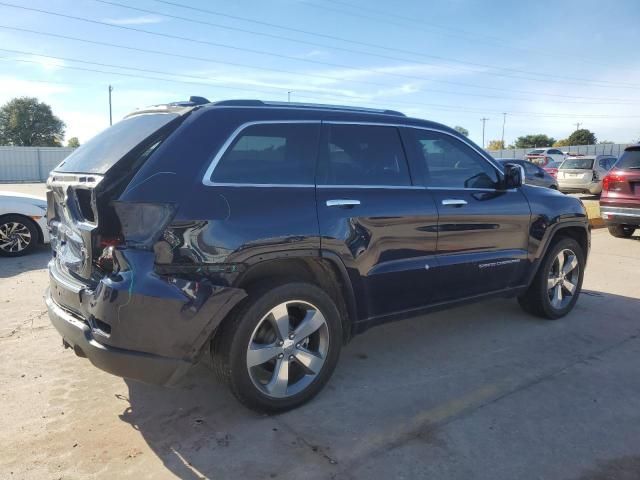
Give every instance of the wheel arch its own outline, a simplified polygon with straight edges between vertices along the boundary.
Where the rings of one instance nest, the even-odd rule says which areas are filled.
[[[580,222],[564,222],[557,224],[549,230],[539,247],[530,273],[527,280],[527,286],[531,284],[540,266],[548,251],[552,246],[563,238],[571,238],[577,241],[582,248],[586,259],[590,249],[590,228],[587,224]]]
[[[357,318],[355,297],[351,283],[345,267],[337,256],[321,254],[317,251],[307,251],[301,250],[293,252],[289,251],[266,256],[262,255],[246,262],[246,267],[243,271],[235,280],[233,286],[248,291],[267,281],[281,283],[289,281],[305,281],[316,285],[329,294],[336,303],[341,313],[345,343],[349,341],[352,335],[352,328]]]

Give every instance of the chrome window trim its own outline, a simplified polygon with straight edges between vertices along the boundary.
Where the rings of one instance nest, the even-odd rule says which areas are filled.
[[[504,171],[484,152],[466,140],[461,138],[450,132],[439,128],[397,123],[383,122],[322,120],[318,119],[308,120],[262,120],[246,122],[236,128],[223,144],[213,158],[203,176],[202,183],[206,186],[262,187],[281,187],[306,188],[317,186],[311,184],[267,184],[211,182],[212,176],[217,165],[235,139],[243,130],[254,125],[273,124],[309,124],[382,126],[400,128],[410,128],[438,132],[449,136],[465,144],[477,153],[502,175]],[[378,185],[317,185],[318,188],[371,188],[404,189],[460,190],[481,191],[510,191],[514,190],[477,188],[441,187],[422,186],[418,185],[402,186]],[[215,108],[258,108],[256,107],[223,106]],[[292,106],[291,110],[301,110]]]
[[[246,129],[252,126],[259,125],[290,124],[322,124],[321,120],[261,120],[257,121],[245,122],[236,128],[222,145],[213,158],[203,176],[202,183],[207,186],[279,186],[306,187],[306,184],[264,184],[242,183],[235,183],[215,182],[211,180],[215,169],[221,159],[238,136]]]
[[[286,187],[295,188],[313,188],[316,186],[313,184],[285,184],[267,183],[263,184],[245,183],[217,182],[211,182],[205,185],[211,186],[230,187],[254,187],[277,188],[282,188]]]
[[[392,189],[424,190],[427,188],[423,186],[413,185],[404,185],[406,186],[398,185],[397,186],[391,185],[354,185],[342,184],[338,185],[324,184],[319,184],[315,186],[320,189],[329,189],[333,188],[344,189]]]

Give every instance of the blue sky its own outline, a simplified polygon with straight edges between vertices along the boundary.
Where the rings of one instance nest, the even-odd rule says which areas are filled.
[[[136,108],[201,95],[213,100],[232,98],[254,98],[285,101],[290,91],[292,101],[356,105],[397,109],[411,115],[467,128],[476,142],[482,143],[481,117],[487,117],[486,140],[501,138],[503,112],[507,112],[505,134],[507,144],[527,133],[544,133],[561,139],[569,135],[577,122],[594,131],[599,139],[626,143],[640,138],[640,66],[638,58],[640,3],[636,0],[603,2],[599,0],[525,2],[469,0],[430,1],[402,0],[395,2],[356,0],[237,0],[233,2],[194,0],[0,0],[0,104],[16,96],[31,95],[48,102],[67,125],[67,137],[78,136],[82,143],[108,125],[107,87],[112,84],[114,121]]]

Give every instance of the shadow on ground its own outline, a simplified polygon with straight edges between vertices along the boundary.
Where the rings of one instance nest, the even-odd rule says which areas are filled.
[[[436,468],[470,462],[471,471],[455,470],[464,477],[487,466],[475,465],[466,452],[492,444],[484,432],[467,438],[464,445],[451,444],[444,429],[455,420],[464,421],[489,404],[503,412],[490,422],[513,420],[516,425],[501,440],[494,440],[502,452],[512,447],[521,452],[501,461],[504,472],[522,462],[537,465],[542,451],[536,450],[537,438],[528,436],[527,429],[534,429],[520,410],[510,411],[508,397],[573,371],[638,336],[637,312],[640,300],[598,292],[585,291],[573,313],[557,322],[544,321],[522,313],[514,300],[491,301],[378,327],[355,339],[344,350],[334,377],[314,401],[294,411],[276,416],[263,416],[241,407],[205,366],[195,367],[178,388],[155,387],[127,380],[130,405],[120,417],[136,429],[172,473],[183,479],[215,478],[345,478],[382,456],[402,451],[401,447],[418,441],[422,449],[417,462]],[[576,395],[575,401],[560,396],[534,400],[537,408],[559,408],[560,401],[572,404],[548,433],[556,444],[544,446],[573,459],[559,462],[558,471],[564,471],[575,460],[574,477],[593,466],[590,478],[606,478],[590,452],[598,448],[600,459],[618,457],[606,450],[617,444],[610,439],[601,446],[598,434],[590,437],[582,420],[572,418],[574,405],[579,413],[587,382],[576,380],[570,395]],[[599,413],[617,406],[592,404],[590,398],[585,407],[597,428]],[[446,479],[445,470],[429,471]],[[488,464],[497,461],[487,454],[485,460]],[[640,440],[640,434],[624,442]]]
[[[24,256],[16,257],[0,257],[0,278],[9,278],[18,275],[27,271],[36,270],[46,268],[47,264],[51,257],[51,251],[49,245],[39,245],[34,251]]]

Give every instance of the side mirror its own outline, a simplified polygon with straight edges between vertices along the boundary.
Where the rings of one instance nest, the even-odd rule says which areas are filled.
[[[507,163],[504,168],[504,180],[505,188],[508,189],[518,188],[522,186],[525,182],[525,173],[524,168],[520,165]]]

